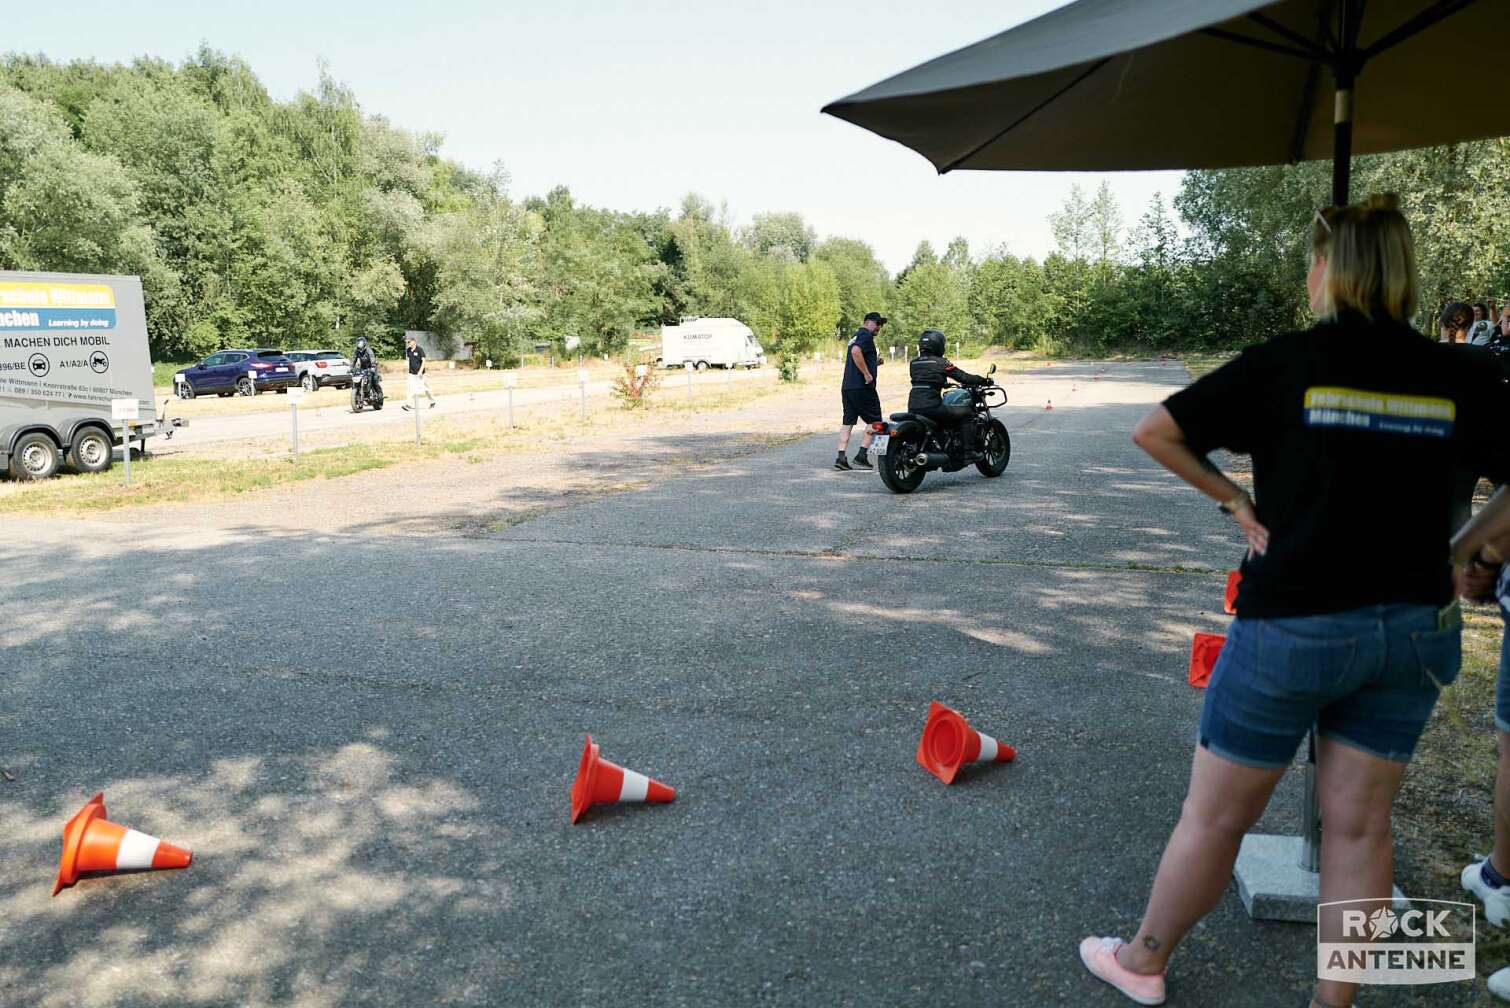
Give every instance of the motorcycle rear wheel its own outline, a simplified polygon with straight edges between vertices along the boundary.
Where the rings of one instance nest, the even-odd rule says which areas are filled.
[[[894,441],[888,448],[888,453],[875,457],[874,461],[884,485],[894,493],[904,494],[914,492],[922,482],[927,471],[911,461],[921,450],[920,444]]]
[[[1004,473],[1010,461],[1011,447],[1009,434],[1001,421],[993,418],[985,430],[982,448],[983,457],[974,464],[982,475],[991,478],[998,477]]]

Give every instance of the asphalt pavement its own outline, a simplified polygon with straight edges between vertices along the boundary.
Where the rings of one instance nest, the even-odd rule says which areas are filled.
[[[1003,478],[930,474],[917,494],[892,496],[872,472],[833,472],[830,434],[540,517],[486,537],[430,539],[294,534],[272,529],[6,520],[0,590],[0,763],[16,779],[0,783],[0,1005],[590,1006],[1125,1005],[1082,970],[1074,946],[1084,934],[1131,933],[1183,794],[1201,695],[1184,683],[1191,633],[1222,630],[1222,579],[1241,547],[1218,511],[1149,462],[1127,439],[1136,417],[1185,379],[1175,363],[1046,368],[1009,384],[1013,461]],[[1170,1006],[1305,1005],[1315,961],[1312,928],[1250,922],[1232,890],[1181,949],[1170,970]],[[114,820],[194,848],[189,870],[89,879],[51,898],[62,823],[99,789]],[[947,788],[913,762],[929,701],[946,702],[1019,751],[1015,763],[977,768]],[[673,805],[600,807],[570,826],[568,791],[587,731],[608,758],[677,787]],[[1373,992],[1359,1004],[1462,1004],[1460,989]],[[1288,780],[1262,826],[1294,831],[1299,789]]]

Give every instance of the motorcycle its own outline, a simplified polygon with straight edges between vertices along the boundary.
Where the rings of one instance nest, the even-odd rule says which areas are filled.
[[[965,422],[975,424],[979,457],[972,460],[961,448],[960,427],[946,428],[926,417],[909,412],[893,413],[889,420],[873,424],[874,435],[869,453],[884,484],[894,493],[903,494],[915,491],[928,471],[955,472],[974,462],[979,472],[987,478],[1000,477],[1009,464],[1011,451],[1010,437],[1003,423],[991,415],[991,407],[1003,407],[1007,401],[1005,390],[988,379],[997,367],[993,364],[987,374],[988,383],[972,388],[952,388],[943,395],[947,404],[969,404],[974,410],[974,416]]]
[[[375,410],[382,410],[384,403],[384,394],[379,376],[376,369],[368,369],[353,370],[351,390],[351,408],[353,413],[360,413],[366,405]]]

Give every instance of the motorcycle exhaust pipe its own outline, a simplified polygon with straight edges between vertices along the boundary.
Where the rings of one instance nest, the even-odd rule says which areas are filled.
[[[914,460],[916,465],[924,469],[939,469],[948,464],[949,456],[943,453],[919,453]]]

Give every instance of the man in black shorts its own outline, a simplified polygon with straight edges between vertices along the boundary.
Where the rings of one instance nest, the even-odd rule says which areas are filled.
[[[869,424],[882,420],[881,406],[876,387],[877,370],[880,362],[874,340],[875,334],[888,320],[875,311],[865,315],[863,323],[849,342],[841,388],[843,420],[838,439],[838,452],[833,467],[844,471],[855,468],[872,469],[867,452],[873,434]],[[859,419],[867,424],[852,464],[845,455],[853,427]]]

